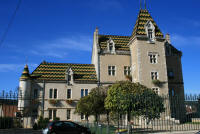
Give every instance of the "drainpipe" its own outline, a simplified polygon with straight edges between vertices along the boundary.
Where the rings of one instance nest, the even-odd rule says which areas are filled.
[[[45,97],[45,80],[43,80],[43,88],[42,101],[42,115],[44,118],[44,107],[45,99],[44,101]]]
[[[100,87],[100,51],[98,54],[98,87]]]

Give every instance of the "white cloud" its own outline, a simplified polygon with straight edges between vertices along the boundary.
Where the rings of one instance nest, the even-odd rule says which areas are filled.
[[[54,57],[58,58],[62,58],[66,56],[68,53],[69,52],[74,50],[81,51],[89,51],[89,53],[92,49],[92,38],[89,36],[74,36],[72,37],[67,37],[61,38],[51,41],[47,41],[34,46],[30,52],[31,53],[35,55],[46,56]]]
[[[19,72],[21,69],[21,73],[22,72],[25,65],[23,64],[0,64],[0,72]],[[30,63],[29,65],[28,63],[29,69],[30,72],[35,68],[39,65],[38,64]]]
[[[192,46],[197,45],[195,46],[200,46],[200,36],[184,36],[177,34],[173,34],[171,37],[172,44],[173,44],[177,46]]]

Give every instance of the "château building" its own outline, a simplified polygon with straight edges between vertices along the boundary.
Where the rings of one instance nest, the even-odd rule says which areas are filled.
[[[129,36],[107,35],[100,34],[98,28],[95,29],[93,40],[92,58],[91,64],[56,63],[43,61],[32,73],[29,73],[28,67],[26,64],[19,83],[19,91],[21,98],[19,96],[18,109],[22,111],[27,111],[26,115],[29,116],[31,112],[32,114],[31,118],[26,118],[31,122],[38,118],[38,116],[42,115],[46,118],[54,119],[54,117],[58,117],[62,120],[66,120],[79,121],[84,120],[84,115],[79,115],[74,113],[77,101],[82,97],[87,95],[91,90],[99,85],[103,86],[115,83],[116,81],[127,80],[127,76],[132,76],[132,82],[138,82],[150,88],[160,95],[177,96],[183,103],[184,97],[184,90],[181,59],[182,53],[174,47],[171,43],[169,34],[164,35],[150,14],[147,9],[140,9],[133,31]],[[162,82],[162,86],[158,86],[152,81],[158,81]],[[169,119],[172,115],[169,111]],[[176,116],[175,118],[179,119],[180,117]]]

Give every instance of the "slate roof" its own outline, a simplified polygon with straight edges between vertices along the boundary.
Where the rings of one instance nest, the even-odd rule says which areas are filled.
[[[83,81],[88,82],[86,81],[95,82],[97,81],[97,78],[95,68],[93,64],[80,64],[62,63],[53,63],[43,62],[32,72],[31,77],[36,79],[39,80],[46,80],[59,81],[66,80],[66,70],[70,68],[70,66],[74,74],[74,81]]]
[[[20,78],[21,79],[28,79],[29,77],[29,72],[28,65],[25,65],[24,69]]]
[[[156,37],[160,37],[163,38],[163,34],[160,29],[159,29],[157,25],[153,19],[148,11],[149,10],[143,9],[141,9],[138,15],[138,17],[136,23],[134,27],[134,29],[132,33],[132,37],[136,36],[137,35],[147,35],[145,31],[145,24],[148,23],[146,22],[150,20],[153,24],[155,27],[155,35]]]
[[[128,45],[126,44],[128,44],[130,40],[130,36],[125,36],[109,35],[99,35],[99,41],[100,49],[102,50],[106,50],[107,48],[107,42],[110,38],[114,41],[115,45],[115,50],[129,51],[130,50]]]

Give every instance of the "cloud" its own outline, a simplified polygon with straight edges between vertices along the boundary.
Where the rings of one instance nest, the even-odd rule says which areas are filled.
[[[185,36],[177,34],[173,34],[171,37],[172,44],[175,44],[177,46],[194,46],[195,45],[196,46],[200,46],[200,36]]]
[[[69,52],[73,50],[76,51],[82,51],[91,52],[92,48],[92,38],[89,36],[74,36],[70,37],[66,37],[60,38],[53,40],[40,43],[39,43],[32,48],[33,49],[29,52],[35,55],[44,56],[48,56],[57,58],[61,58],[65,57],[68,53]]]
[[[200,22],[195,20],[189,20],[189,23],[196,27],[200,27]]]
[[[20,69],[22,73],[24,66],[24,64],[0,64],[0,72],[19,72]],[[30,72],[35,68],[39,65],[38,64],[30,63],[29,65],[28,63],[29,69]]]

